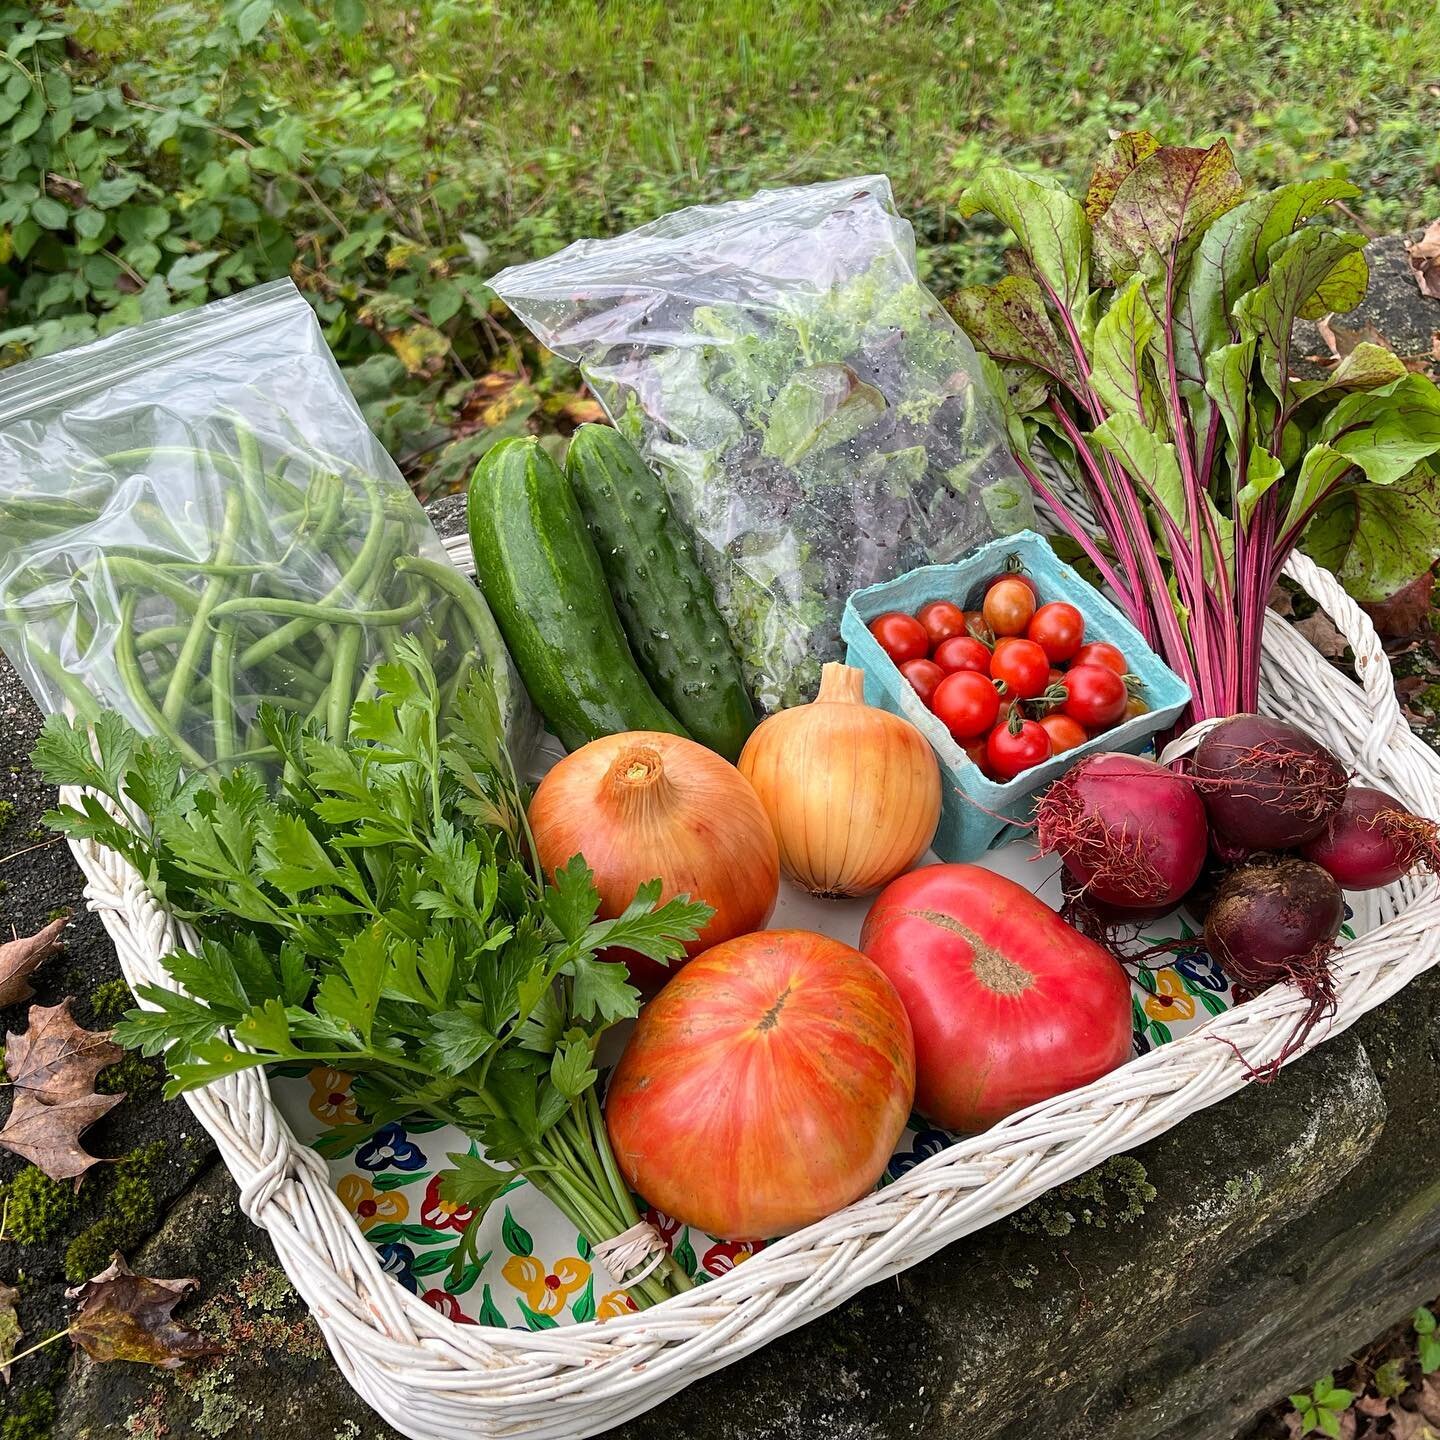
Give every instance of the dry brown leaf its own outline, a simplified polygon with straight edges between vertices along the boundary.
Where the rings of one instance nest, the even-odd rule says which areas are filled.
[[[1418,1391],[1412,1389],[1407,1398],[1431,1426],[1440,1427],[1440,1375],[1426,1375]]]
[[[15,1302],[20,1295],[17,1289],[0,1282],[0,1376],[8,1386],[11,1380],[11,1370],[10,1363],[22,1334],[15,1308]]]
[[[123,1099],[123,1094],[103,1095],[94,1092],[94,1081],[100,1070],[122,1058],[123,1050],[109,1041],[109,1032],[88,1032],[73,1022],[68,999],[53,1007],[31,1006],[27,1031],[10,1033],[5,1050],[6,1067],[13,1087],[13,1103],[6,1124],[0,1131],[0,1145],[34,1163],[53,1180],[76,1179],[76,1183],[99,1160],[80,1147],[79,1135]]]
[[[14,939],[0,945],[0,1009],[30,998],[34,992],[28,983],[29,975],[57,950],[68,916],[61,916],[33,935]]]
[[[1391,1426],[1390,1434],[1391,1440],[1440,1440],[1432,1429],[1421,1416],[1412,1411],[1397,1405],[1392,1407],[1390,1412]]]
[[[1390,1401],[1380,1396],[1367,1393],[1359,1397],[1355,1402],[1354,1407],[1360,1414],[1373,1418],[1382,1418],[1390,1414]]]
[[[1375,325],[1366,322],[1354,329],[1334,325],[1335,316],[1331,315],[1316,321],[1316,327],[1333,356],[1338,360],[1346,357],[1361,343],[1375,344],[1387,349],[1392,349],[1389,341]]]
[[[1349,643],[1327,615],[1319,610],[1310,616],[1295,623],[1294,628],[1327,659],[1339,658],[1344,655]]]
[[[1416,635],[1430,627],[1432,594],[1434,586],[1434,572],[1427,571],[1384,601],[1363,603],[1362,607],[1371,619],[1379,635],[1386,639],[1405,639]]]
[[[159,1279],[135,1275],[117,1252],[108,1269],[65,1293],[80,1304],[70,1328],[73,1343],[98,1362],[121,1360],[174,1369],[193,1358],[213,1353],[219,1348],[192,1328],[174,1319],[171,1312],[180,1301],[199,1287],[197,1279]]]
[[[1422,294],[1435,298],[1440,298],[1440,219],[1431,223],[1417,242],[1406,242],[1409,264]]]

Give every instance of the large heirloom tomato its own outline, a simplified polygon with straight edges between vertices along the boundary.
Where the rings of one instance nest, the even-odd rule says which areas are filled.
[[[891,883],[875,900],[862,931],[860,945],[894,983],[910,1017],[916,1045],[916,1110],[942,1127],[976,1133],[1015,1111],[1098,1078],[1122,1063],[1131,1053],[1131,1008],[1129,982],[1116,959],[1067,923],[1017,883],[976,865],[942,864],[915,870]]]
[[[914,1092],[914,1052],[909,1023],[895,989],[859,951],[819,933],[771,929],[724,942],[688,963],[642,1011],[610,1084],[606,1112],[610,1140],[624,1178],[653,1207],[723,1239],[758,1239],[787,1234],[859,1199],[877,1183],[907,1121]]]

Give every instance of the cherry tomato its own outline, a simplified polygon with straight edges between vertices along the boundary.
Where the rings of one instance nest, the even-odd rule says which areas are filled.
[[[929,659],[921,658],[908,661],[899,666],[900,672],[910,684],[922,702],[929,707],[936,687],[943,678],[946,673],[939,664]]]
[[[986,752],[986,741],[982,736],[974,739],[961,742],[961,748],[970,760],[984,773],[989,774],[988,759]]]
[[[1061,712],[1056,712],[1042,716],[1038,722],[1050,737],[1053,754],[1061,754],[1084,743],[1090,738],[1086,730],[1071,717]]]
[[[1124,654],[1115,646],[1103,641],[1093,641],[1080,646],[1071,659],[1071,668],[1087,664],[1098,664],[1122,676],[1129,672]]]
[[[887,612],[870,621],[868,627],[880,646],[897,666],[910,660],[927,657],[930,647],[929,637],[920,622],[912,616],[898,612]]]
[[[1025,770],[1049,758],[1052,752],[1051,737],[1038,721],[1022,720],[1015,729],[996,726],[987,737],[987,756],[992,772],[1002,781],[1012,779]]]
[[[1021,577],[1009,576],[998,580],[986,591],[981,614],[989,628],[998,636],[1023,636],[1036,608],[1036,596],[1032,585]]]
[[[930,707],[956,740],[962,741],[983,735],[995,722],[1000,706],[1000,699],[991,680],[985,675],[966,670],[947,675],[936,688]]]
[[[1028,588],[1038,608],[1040,601],[1038,589],[1033,580],[1020,571],[1011,569],[999,572],[989,578],[985,583],[980,593],[987,594],[992,587],[1000,581],[1013,579],[1018,581]]]
[[[1127,701],[1125,712],[1126,720],[1148,713],[1150,708],[1143,700],[1136,696],[1130,695]]]
[[[1064,713],[1092,732],[1110,727],[1124,716],[1129,697],[1124,683],[1119,674],[1103,665],[1091,663],[1072,666],[1066,673],[1064,682],[1069,696],[1061,708]]]
[[[982,610],[969,610],[964,612],[965,616],[965,632],[980,640],[988,646],[994,643],[995,637],[985,620]]]
[[[1049,676],[1049,664],[1044,649],[1032,640],[1013,639],[1011,643],[998,648],[991,657],[990,672],[992,677],[1005,683],[1007,694],[1018,699],[1029,699],[1039,695],[1046,689]]]
[[[982,643],[971,635],[956,635],[944,641],[935,649],[933,660],[946,673],[967,670],[989,675],[991,660],[991,651]]]
[[[1084,618],[1076,607],[1065,602],[1049,602],[1036,610],[1028,625],[1026,633],[1029,639],[1039,644],[1053,665],[1070,660],[1081,647],[1084,631]]]
[[[918,611],[916,617],[927,633],[932,649],[954,636],[964,635],[966,631],[966,612],[951,602],[943,600],[936,600],[926,604]]]
[[[1049,686],[1063,683],[1064,675],[1063,671],[1052,666],[1049,672],[1048,679]]]

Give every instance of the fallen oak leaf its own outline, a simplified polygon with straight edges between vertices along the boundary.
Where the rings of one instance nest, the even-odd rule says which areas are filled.
[[[16,938],[0,945],[0,1008],[29,999],[34,993],[27,980],[30,974],[59,948],[60,939],[69,917],[60,916],[34,935]]]
[[[1422,294],[1434,298],[1440,298],[1440,220],[1432,221],[1417,241],[1405,241],[1409,264]]]
[[[71,1014],[69,997],[53,1007],[30,1006],[26,1031],[10,1033],[6,1043],[5,1066],[14,1087],[37,1092],[51,1103],[90,1095],[99,1072],[123,1058],[124,1051],[110,1040],[110,1031],[90,1032],[77,1025]]]
[[[19,1296],[19,1290],[0,1281],[0,1376],[8,1386],[11,1380],[11,1369],[10,1362],[15,1353],[15,1346],[23,1334],[15,1308],[15,1302]]]
[[[4,1127],[0,1132],[0,1145],[37,1165],[51,1180],[75,1179],[77,1188],[83,1175],[99,1160],[80,1147],[79,1135],[123,1099],[123,1094],[100,1095],[93,1088],[99,1071],[121,1059],[124,1051],[109,1040],[109,1032],[88,1032],[74,1023],[67,998],[55,1007],[30,1006],[27,1031],[10,1033],[6,1043],[5,1063],[13,1088],[13,1103]]]
[[[158,1279],[134,1274],[118,1252],[104,1272],[65,1293],[79,1305],[69,1330],[73,1343],[97,1362],[122,1360],[174,1370],[190,1359],[218,1352],[219,1347],[182,1322],[175,1320],[171,1311],[200,1285],[196,1278]]]

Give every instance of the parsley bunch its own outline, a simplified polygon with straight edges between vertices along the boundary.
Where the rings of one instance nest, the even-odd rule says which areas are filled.
[[[621,917],[598,921],[599,895],[580,855],[547,880],[538,862],[493,688],[479,676],[458,695],[444,732],[440,689],[420,647],[401,640],[394,663],[379,668],[379,695],[356,703],[343,743],[279,707],[263,707],[257,720],[282,763],[273,789],[259,770],[241,765],[221,776],[184,774],[178,753],[166,739],[140,736],[120,715],[105,713],[90,727],[52,715],[38,740],[33,761],[50,783],[85,788],[79,808],[64,806],[46,818],[55,829],[122,853],[175,915],[196,925],[199,953],[176,951],[163,960],[178,989],[148,984],[115,1032],[117,1039],[150,1055],[166,1051],[171,1096],[245,1069],[275,1063],[327,1064],[351,1073],[365,1123],[338,1131],[331,1143],[346,1149],[383,1124],[419,1113],[460,1126],[485,1150],[451,1155],[441,1193],[481,1214],[519,1171],[594,1243],[617,1235],[639,1219],[609,1147],[597,1092],[596,1047],[606,1029],[638,1013],[639,999],[624,965],[598,957],[613,946],[665,961],[677,957],[712,915],[707,906],[679,898],[658,906],[659,881],[643,886]],[[689,1283],[669,1263],[631,1291],[642,1306]],[[457,1268],[474,1260],[474,1221],[454,1257]]]

